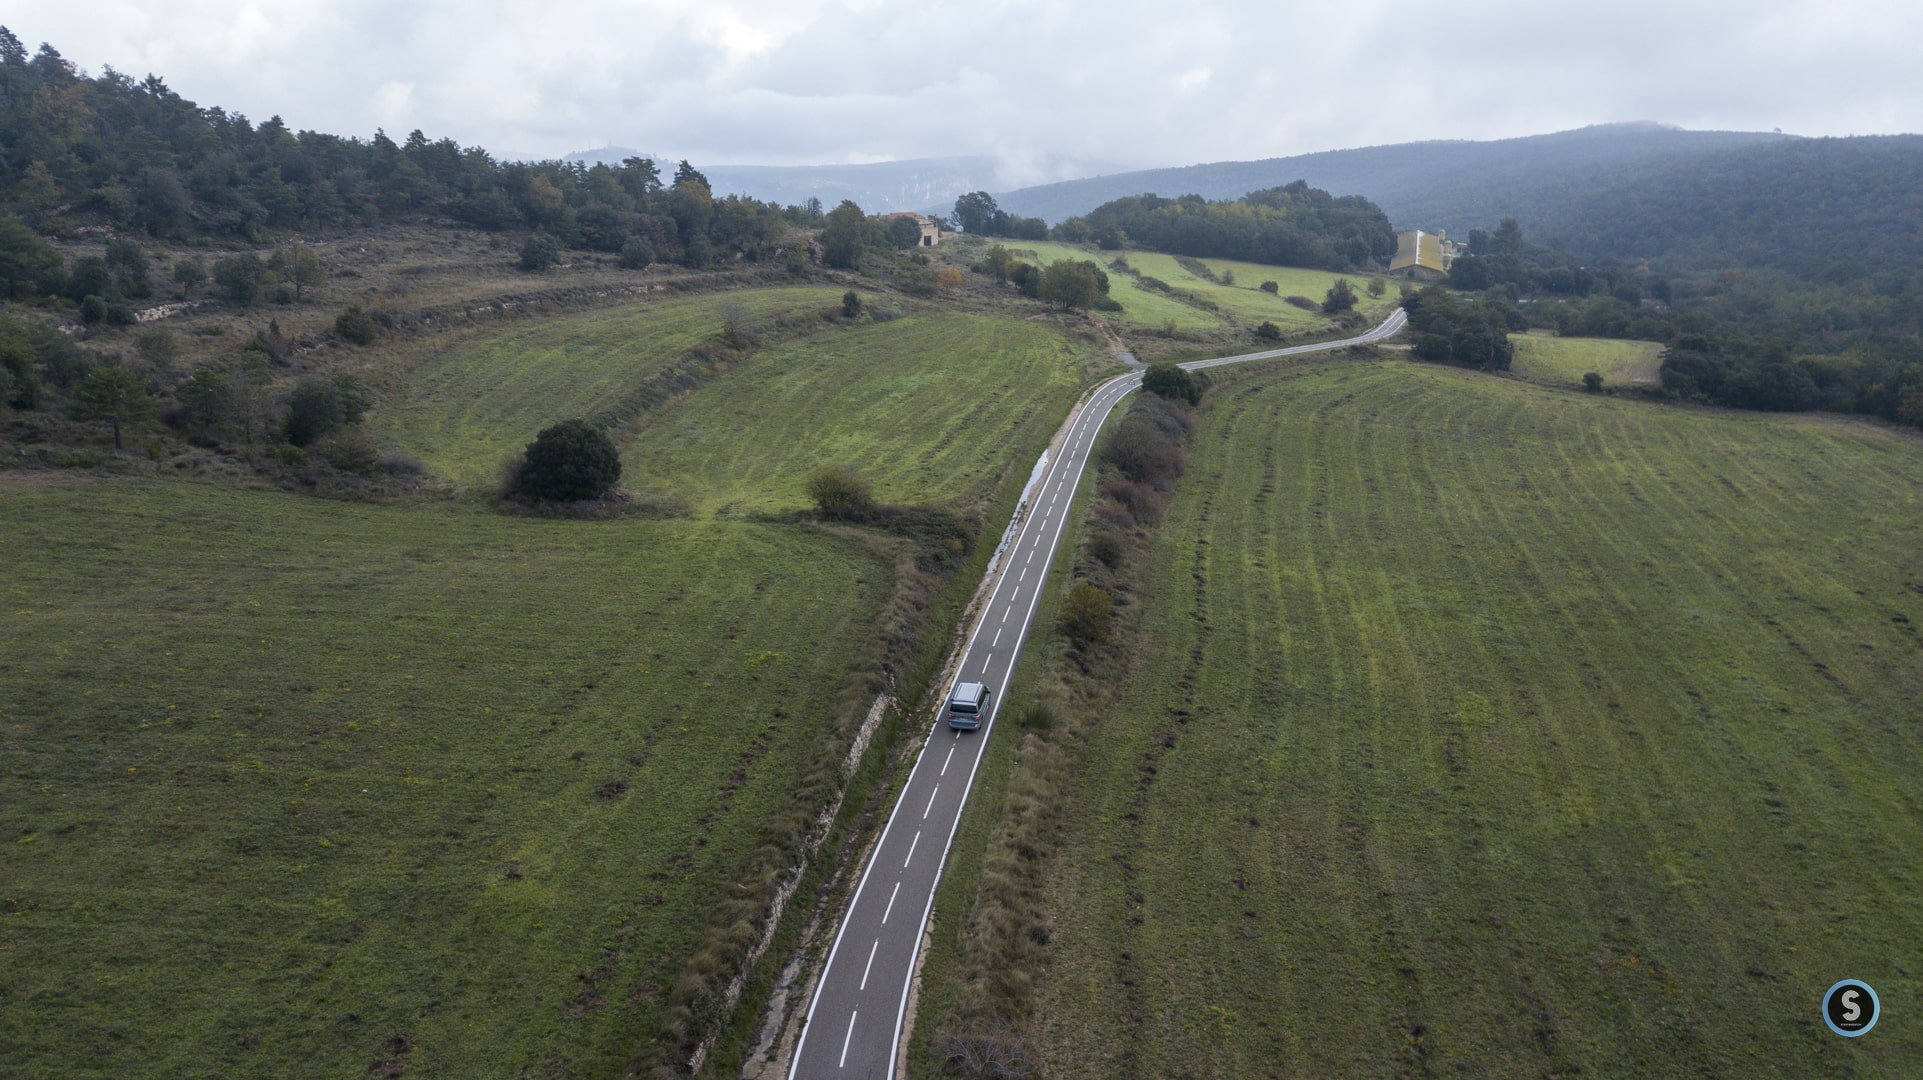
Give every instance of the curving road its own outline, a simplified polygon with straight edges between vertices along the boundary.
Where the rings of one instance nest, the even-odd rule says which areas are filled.
[[[939,726],[927,739],[865,869],[837,933],[807,1015],[789,1074],[792,1080],[827,1078],[880,1080],[891,1075],[917,954],[945,859],[1030,624],[1095,437],[1112,408],[1140,386],[1139,370],[1102,382],[1070,418],[1067,435],[1018,514],[1026,514],[990,575],[1000,574],[964,650],[956,681],[982,681],[994,691],[987,720],[978,731],[962,733]],[[1190,362],[1179,366],[1190,370],[1339,348],[1382,340],[1400,331],[1407,318],[1399,308],[1380,325],[1359,337]]]

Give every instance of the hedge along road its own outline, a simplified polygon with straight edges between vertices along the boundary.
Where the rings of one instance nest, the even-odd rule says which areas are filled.
[[[1003,694],[1035,612],[1079,482],[1099,429],[1112,409],[1142,384],[1139,370],[1102,382],[1070,418],[1056,460],[1037,466],[1042,478],[1018,510],[1019,527],[988,573],[994,581],[990,597],[963,650],[955,681],[983,682],[992,690],[987,719],[977,732],[937,729],[929,735],[870,858],[839,928],[809,1008],[789,1074],[792,1080],[838,1077],[878,1080],[892,1073],[915,963],[939,879],[972,782],[1000,711]],[[1190,370],[1340,348],[1383,340],[1401,331],[1407,316],[1398,308],[1380,325],[1359,337],[1189,362],[1179,366]]]

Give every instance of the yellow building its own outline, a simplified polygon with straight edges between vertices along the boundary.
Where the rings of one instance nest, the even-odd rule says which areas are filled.
[[[1422,281],[1441,281],[1448,275],[1442,234],[1424,232],[1420,230],[1411,230],[1397,233],[1397,250],[1390,263],[1389,276]]]

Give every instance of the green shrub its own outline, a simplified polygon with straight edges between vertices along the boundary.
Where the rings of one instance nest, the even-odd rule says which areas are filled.
[[[529,236],[521,248],[519,265],[522,270],[530,272],[541,272],[550,269],[559,261],[560,247],[554,238],[544,233],[537,232]]]
[[[528,445],[516,479],[520,492],[539,500],[569,502],[602,497],[611,491],[621,476],[621,463],[616,449],[604,433],[581,419],[570,419],[542,430],[535,441]]]
[[[1330,288],[1321,306],[1324,313],[1335,314],[1349,310],[1357,304],[1358,297],[1346,278],[1340,279]]]
[[[1143,377],[1142,387],[1145,391],[1173,400],[1181,400],[1193,404],[1199,403],[1204,387],[1200,379],[1193,373],[1173,364],[1161,363],[1150,367]]]
[[[365,476],[372,476],[382,471],[382,460],[380,452],[371,441],[364,436],[353,433],[336,433],[318,441],[314,447],[315,451],[334,468],[340,471]]]
[[[620,268],[635,270],[644,269],[654,261],[655,253],[648,243],[636,237],[628,239],[621,248],[619,262]]]
[[[1115,530],[1107,528],[1093,528],[1090,533],[1087,543],[1087,551],[1090,556],[1112,570],[1120,566],[1126,554],[1126,550],[1121,538]]]
[[[870,485],[848,466],[828,466],[814,473],[807,482],[807,494],[823,516],[852,521],[863,520],[871,514],[874,508]]]
[[[1105,590],[1086,581],[1072,587],[1065,599],[1058,617],[1058,627],[1064,635],[1079,643],[1088,644],[1106,640],[1113,618],[1112,596]]]
[[[290,395],[284,431],[289,442],[297,446],[305,446],[339,429],[360,422],[368,403],[366,397],[357,384],[345,376],[335,378],[313,375],[301,380]]]
[[[374,319],[358,304],[351,304],[337,316],[334,326],[336,332],[349,342],[363,346],[372,344],[378,335],[378,327]]]
[[[1279,340],[1281,336],[1280,328],[1271,321],[1264,321],[1255,328],[1254,332],[1257,337],[1267,341]]]
[[[1023,730],[1036,731],[1049,731],[1056,725],[1057,719],[1054,709],[1046,702],[1038,700],[1029,704],[1019,715],[1019,725]]]

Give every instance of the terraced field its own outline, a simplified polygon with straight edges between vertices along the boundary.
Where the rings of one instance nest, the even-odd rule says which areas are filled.
[[[1136,671],[1086,747],[1049,896],[1052,958],[1031,1032],[1052,1076],[1913,1076],[1923,1069],[1923,1026],[1905,1004],[1923,999],[1914,949],[1923,925],[1923,446],[1913,439],[1834,420],[1692,412],[1387,361],[1267,366],[1213,392],[1141,593],[1148,621]],[[1847,976],[1875,985],[1888,1015],[1865,1039],[1831,1037],[1816,1012],[1824,988]]]
[[[1663,347],[1660,343],[1590,338],[1563,338],[1540,330],[1509,336],[1514,347],[1513,370],[1529,375],[1580,385],[1584,374],[1592,371],[1605,377],[1605,386],[1652,384],[1659,382]]]
[[[1178,329],[1216,329],[1224,326],[1223,320],[1213,313],[1175,299],[1165,293],[1141,287],[1132,276],[1107,270],[1116,253],[1062,244],[1028,241],[1005,241],[1006,246],[1023,259],[1041,265],[1061,259],[1094,261],[1108,272],[1111,297],[1123,306],[1123,311],[1109,314],[1123,321],[1153,328],[1161,328],[1172,323]],[[1132,262],[1135,253],[1128,253]]]
[[[1017,445],[1038,453],[1078,395],[1087,375],[1113,362],[1066,337],[1051,324],[954,312],[928,312],[873,325],[834,329],[757,353],[743,366],[651,415],[624,452],[624,486],[679,495],[703,510],[776,511],[805,506],[804,480],[822,465],[854,465],[884,501],[906,503],[946,502],[982,494],[1001,480]]]
[[[368,421],[370,431],[384,443],[418,456],[435,474],[469,487],[491,484],[502,459],[530,443],[539,430],[562,419],[592,416],[616,406],[644,379],[674,366],[687,349],[719,333],[731,308],[754,320],[771,320],[787,312],[800,319],[839,305],[840,289],[794,288],[745,290],[661,299],[491,331],[482,342],[464,341],[418,364],[394,391],[384,395]]]
[[[1320,303],[1337,280],[1347,278],[1360,297],[1358,309],[1369,315],[1393,309],[1399,294],[1392,286],[1381,299],[1368,297],[1365,290],[1369,275],[1332,273],[1325,271],[1272,266],[1211,258],[1199,260],[1221,279],[1232,272],[1234,285],[1212,282],[1189,272],[1172,255],[1132,251],[1127,254],[1131,265],[1139,272],[1204,297],[1249,324],[1270,320],[1287,331],[1326,323],[1327,316],[1286,303],[1283,298],[1296,294]],[[1277,281],[1278,293],[1270,294],[1259,289],[1262,281]]]
[[[384,508],[166,480],[91,480],[0,493],[0,604],[0,808],[0,1074],[12,1076],[365,1076],[615,1075],[658,1028],[665,1000],[711,914],[740,888],[737,877],[818,752],[848,718],[850,668],[863,653],[892,574],[888,560],[857,544],[799,530],[735,521],[550,522],[508,519],[461,502]]]

